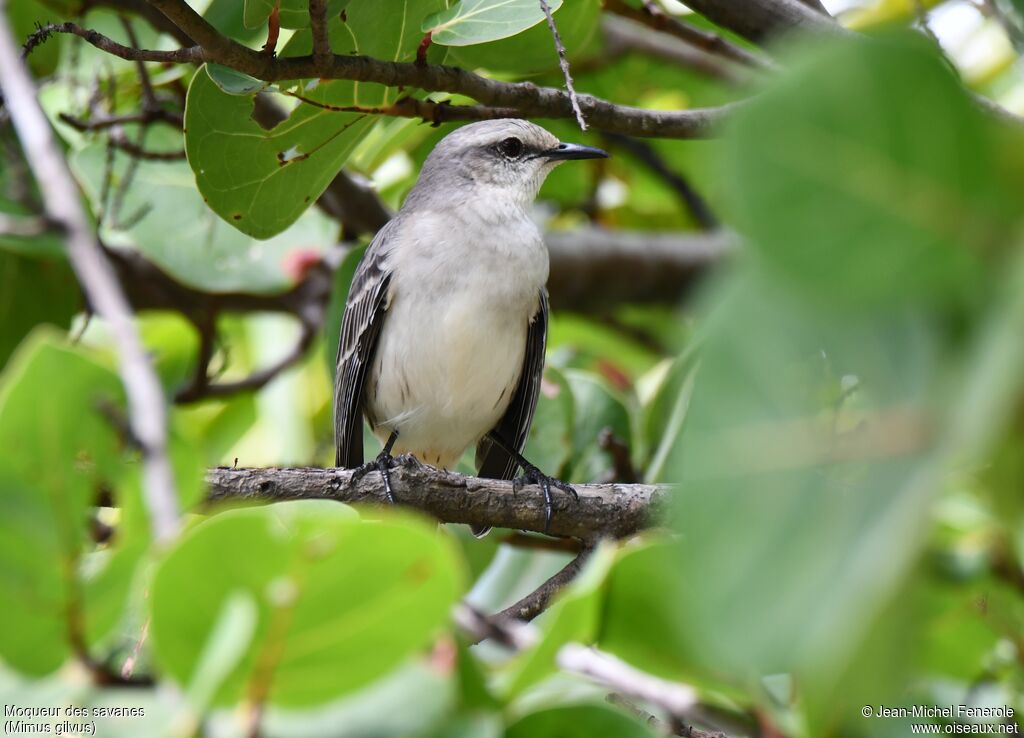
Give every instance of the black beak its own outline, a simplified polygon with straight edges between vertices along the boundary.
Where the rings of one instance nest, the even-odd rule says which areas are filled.
[[[542,152],[540,155],[546,159],[559,161],[564,160],[573,160],[603,158],[608,158],[609,155],[604,151],[600,149],[583,145],[570,143],[561,143],[555,148]]]

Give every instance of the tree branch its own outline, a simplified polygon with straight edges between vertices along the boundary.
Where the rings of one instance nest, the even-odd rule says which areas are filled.
[[[727,231],[687,234],[617,231],[588,228],[572,231],[546,233],[545,238],[550,253],[551,269],[548,285],[553,308],[599,312],[619,303],[676,302],[713,266],[719,263],[735,250],[736,238]]]
[[[588,545],[582,549],[578,555],[564,567],[529,594],[492,617],[499,619],[512,619],[527,622],[531,621],[547,608],[556,594],[571,582],[578,574],[593,550],[593,546]]]
[[[752,68],[773,69],[774,63],[733,43],[712,32],[690,25],[666,13],[655,3],[650,0],[645,1],[642,9],[634,7],[623,0],[604,0],[604,8],[614,14],[642,24],[651,29],[674,36],[697,48]]]
[[[745,70],[726,58],[709,53],[675,37],[664,33],[652,33],[649,27],[622,16],[608,14],[603,17],[601,25],[607,52],[602,56],[603,60],[616,58],[628,52],[635,52],[669,62],[730,84],[740,83],[745,77],[749,77]]]
[[[396,468],[391,474],[395,494],[401,504],[419,509],[444,522],[509,528],[543,533],[545,529],[544,498],[539,487],[530,484],[515,494],[512,481],[485,479],[436,470],[430,467],[408,465]],[[351,470],[307,468],[277,469],[245,469],[215,468],[207,471],[208,499],[213,502],[238,501],[274,501],[304,499],[331,499],[348,503],[387,504],[380,474],[367,474],[353,486]],[[576,484],[579,502],[564,494],[555,495],[550,534],[592,540],[604,536],[622,538],[649,527],[663,515],[668,487],[653,485]]]
[[[186,4],[177,0],[150,0],[157,7],[198,45],[173,51],[132,49],[95,32],[67,23],[46,26],[31,36],[26,45],[27,53],[53,32],[75,34],[102,50],[124,59],[170,63],[216,62],[269,82],[308,78],[341,79],[465,95],[481,102],[482,106],[463,106],[461,113],[467,120],[472,116],[492,117],[494,108],[513,110],[519,117],[540,118],[575,118],[571,96],[567,92],[526,82],[510,83],[489,79],[460,68],[438,65],[383,61],[363,56],[331,56],[328,62],[317,62],[313,56],[279,58],[257,52],[221,35]],[[638,136],[654,136],[674,138],[699,138],[711,136],[714,128],[738,105],[680,111],[658,111],[614,104],[591,95],[577,95],[579,107],[591,126],[602,130]]]
[[[49,218],[60,226],[66,235],[68,257],[91,305],[109,324],[119,359],[119,369],[127,397],[132,433],[141,445],[145,496],[156,538],[165,542],[176,534],[178,527],[178,511],[173,474],[167,452],[166,408],[161,387],[136,331],[130,306],[81,206],[79,192],[54,138],[50,125],[37,101],[34,87],[27,70],[18,55],[6,16],[0,12],[0,82],[7,108],[41,192]]]
[[[796,30],[801,30],[821,34],[844,35],[851,33],[838,24],[829,16],[813,9],[799,0],[691,0],[686,4],[691,8],[716,24],[728,29],[757,44],[763,44],[784,33]]]

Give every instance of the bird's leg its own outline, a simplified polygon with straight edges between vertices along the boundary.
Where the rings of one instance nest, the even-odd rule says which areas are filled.
[[[391,484],[390,471],[397,463],[391,452],[398,438],[398,430],[393,430],[382,450],[374,460],[365,463],[353,470],[350,483],[355,484],[364,476],[371,471],[376,470],[380,472],[383,480],[386,497],[389,503],[394,504],[396,503]]]
[[[576,491],[570,484],[544,474],[540,469],[531,463],[499,434],[492,430],[488,437],[511,456],[523,470],[523,474],[513,480],[513,488],[517,493],[524,486],[528,484],[536,484],[540,486],[544,494],[545,512],[545,533],[549,533],[552,516],[552,503],[551,488],[555,487],[571,494],[577,502],[579,498]]]

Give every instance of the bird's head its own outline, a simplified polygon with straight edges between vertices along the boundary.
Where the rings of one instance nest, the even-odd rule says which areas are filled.
[[[593,147],[561,142],[544,128],[520,119],[501,119],[478,122],[464,126],[449,134],[438,143],[425,162],[416,190],[427,190],[450,199],[462,190],[468,194],[475,189],[485,197],[507,197],[524,205],[533,200],[547,175],[560,163],[569,160],[608,157],[604,151]]]

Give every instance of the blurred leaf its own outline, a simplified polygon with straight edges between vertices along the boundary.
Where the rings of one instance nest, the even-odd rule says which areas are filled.
[[[504,692],[507,698],[512,698],[557,671],[556,657],[560,648],[571,641],[589,644],[595,639],[602,606],[603,585],[616,555],[616,545],[605,541],[594,550],[578,575],[568,587],[557,595],[557,599],[543,615],[541,621],[541,640],[532,648],[518,655],[505,675],[506,685]]]
[[[565,376],[572,390],[575,411],[574,454],[569,479],[575,481],[592,481],[601,479],[613,473],[614,465],[608,453],[598,446],[598,437],[603,429],[610,428],[617,438],[631,448],[632,435],[630,414],[623,400],[594,374],[573,370],[566,370]]]
[[[95,613],[89,610],[104,586],[101,582],[84,602],[79,582],[82,549],[88,509],[98,481],[113,472],[118,455],[116,435],[98,408],[102,402],[118,407],[122,389],[115,374],[80,351],[66,347],[55,335],[46,330],[34,333],[22,345],[5,370],[0,387],[0,448],[20,450],[4,456],[0,486],[0,606],[7,626],[0,630],[0,654],[10,666],[32,675],[43,675],[57,668],[71,651],[70,637],[77,639],[79,648],[104,634],[117,618],[103,596]]]
[[[81,306],[81,294],[73,272],[65,259],[22,255],[0,248],[0,367],[3,367],[19,342],[39,323],[49,323],[62,328],[68,328],[72,318]]]
[[[317,710],[269,710],[261,728],[268,738],[319,738],[324,735],[336,738],[408,738],[432,733],[454,709],[452,678],[419,659],[406,663],[365,687]],[[448,737],[443,731],[437,738]]]
[[[839,713],[836,680],[910,570],[924,540],[926,509],[935,485],[937,468],[928,423],[932,411],[929,388],[935,380],[935,338],[924,320],[894,314],[884,320],[843,318],[796,300],[780,287],[752,278],[736,280],[708,335],[684,433],[665,477],[681,483],[676,501],[677,525],[686,542],[672,568],[689,597],[677,625],[690,657],[712,673],[730,674],[739,685],[759,674],[795,672],[813,709],[828,703]],[[857,684],[842,687],[842,706],[860,701]]]
[[[172,389],[176,389],[192,379],[195,371],[199,341],[195,328],[184,316],[170,312],[146,313],[139,318],[139,329],[142,340],[163,386]]]
[[[573,451],[574,402],[571,388],[563,373],[549,365],[545,368],[540,395],[524,453],[525,457],[548,474],[558,477],[562,475]]]
[[[425,17],[420,30],[431,35],[433,43],[449,46],[464,46],[483,43],[513,36],[541,22],[546,17],[539,3],[534,0],[462,0],[452,7]],[[549,0],[548,4],[552,14],[561,7],[563,0]]]
[[[439,727],[431,734],[431,738],[501,738],[505,735],[501,718],[499,714],[484,712],[474,712],[476,713],[460,714],[452,717]]]
[[[684,428],[697,372],[697,360],[695,352],[687,351],[673,362],[656,393],[650,402],[644,417],[644,431],[647,436],[647,448],[651,449],[650,462],[644,475],[645,482],[654,483],[662,481],[666,462],[677,447]]]
[[[257,241],[229,227],[211,213],[196,190],[192,173],[184,162],[131,161],[125,153],[114,154],[113,179],[115,187],[125,185],[120,213],[107,219],[101,232],[112,247],[132,247],[183,284],[209,292],[273,293],[283,291],[294,283],[294,277],[285,267],[289,255],[298,252],[321,253],[334,240],[335,224],[317,213],[309,213],[287,232],[267,241]],[[106,156],[105,146],[95,142],[73,155],[71,162],[96,211],[104,210],[102,198]],[[154,148],[180,146],[180,138],[173,144],[165,143],[168,137],[160,137]],[[246,106],[250,99],[223,95]],[[130,184],[124,181],[130,166],[135,170]]]
[[[330,502],[302,501],[224,512],[204,522],[185,535],[158,568],[152,588],[152,638],[157,657],[168,673],[181,683],[188,683],[226,599],[236,592],[247,592],[259,606],[256,634],[239,664],[226,678],[214,701],[219,704],[232,703],[247,694],[266,694],[271,705],[310,706],[354,690],[389,671],[425,645],[445,626],[450,609],[461,591],[461,566],[451,542],[420,521],[396,514],[381,522],[363,523],[347,507]]]
[[[255,633],[258,617],[258,607],[251,594],[243,590],[229,595],[225,600],[196,664],[187,689],[187,696],[193,708],[199,713],[209,708],[222,685],[248,650]]]
[[[37,24],[44,24],[50,22],[59,22],[64,19],[63,12],[67,9],[47,7],[54,3],[43,3],[36,0],[10,0],[4,9],[11,25],[11,32],[20,44],[24,42],[36,29]],[[40,45],[27,58],[27,62],[33,74],[38,77],[45,77],[54,73],[58,67],[62,45],[62,38],[50,38],[47,43]]]
[[[674,570],[679,549],[668,543],[653,539],[641,546],[624,550],[608,574],[597,642],[602,649],[614,654],[643,670],[677,681],[694,681],[695,676],[689,668],[687,649],[681,638],[678,625],[685,617],[685,601],[677,587],[652,586],[654,582],[664,582],[667,573]],[[707,686],[707,682],[697,678],[697,686]]]
[[[888,306],[953,295],[961,299],[978,297],[983,285],[980,257],[1004,246],[1020,208],[995,175],[996,151],[992,125],[926,42],[902,37],[894,39],[843,39],[799,60],[788,75],[735,118],[729,163],[736,213],[759,256],[801,288],[836,304]]]
[[[552,317],[549,332],[549,351],[568,347],[575,353],[571,363],[573,367],[603,372],[608,377],[614,376],[617,382],[626,383],[651,368],[660,357],[651,349],[612,325],[603,324],[596,318],[572,314],[557,314]]]
[[[477,660],[467,643],[461,638],[456,638],[457,654],[457,661],[456,672],[458,680],[459,704],[462,709],[467,711],[480,709],[489,710],[497,708],[500,704],[489,688],[483,669],[484,665]]]
[[[505,734],[506,738],[593,738],[593,736],[615,736],[615,738],[654,738],[657,734],[635,718],[615,709],[606,706],[585,704],[544,709],[526,715],[510,725]]]

